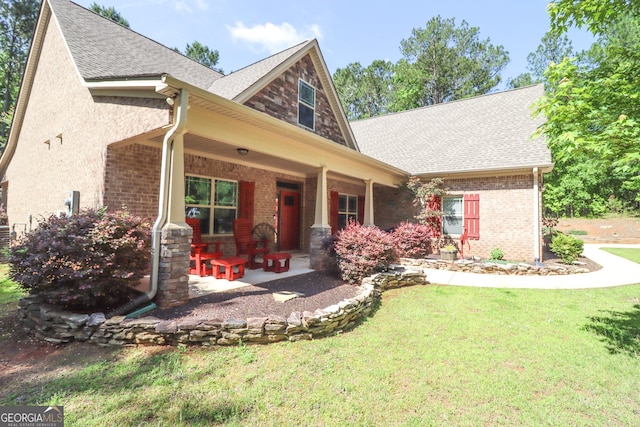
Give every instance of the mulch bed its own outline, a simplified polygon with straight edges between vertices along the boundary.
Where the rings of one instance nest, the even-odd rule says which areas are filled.
[[[359,292],[356,286],[346,284],[334,274],[314,271],[309,273],[280,279],[227,291],[210,294],[191,299],[185,304],[177,307],[155,310],[149,315],[165,320],[198,319],[208,320],[217,319],[237,319],[242,320],[254,317],[266,317],[274,315],[279,315],[288,318],[293,311],[308,311],[313,312],[317,309],[322,309],[346,299],[356,296]],[[279,302],[274,299],[273,292],[292,291],[301,293],[305,295],[285,302]],[[543,259],[546,265],[561,264],[561,260],[553,253],[545,250]],[[579,262],[584,263],[583,267],[593,271],[600,270],[601,266],[587,258],[579,258]]]
[[[242,320],[254,317],[267,317],[271,315],[279,315],[288,318],[292,312],[314,311],[336,304],[342,300],[356,296],[359,292],[356,286],[345,284],[343,280],[333,275],[321,272],[311,272],[304,274],[285,278],[222,292],[210,294],[191,299],[186,304],[176,307],[152,311],[149,315],[166,320],[195,319],[235,319]],[[292,291],[301,293],[305,295],[285,302],[279,302],[274,299],[273,292]]]
[[[548,266],[557,265],[565,265],[559,257],[548,249],[549,248],[545,246],[543,249],[543,263]],[[603,267],[588,258],[582,257],[577,258],[577,262],[581,263],[579,266],[587,269],[591,272],[599,270]]]

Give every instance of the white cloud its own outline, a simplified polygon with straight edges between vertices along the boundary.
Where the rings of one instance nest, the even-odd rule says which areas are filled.
[[[297,29],[292,25],[286,22],[278,25],[269,22],[263,25],[258,25],[248,28],[241,22],[236,22],[234,26],[227,26],[233,40],[242,41],[249,45],[251,49],[257,52],[267,52],[271,54],[278,52],[305,40],[315,38],[322,39],[322,33],[319,25],[315,25],[308,26],[302,31]]]

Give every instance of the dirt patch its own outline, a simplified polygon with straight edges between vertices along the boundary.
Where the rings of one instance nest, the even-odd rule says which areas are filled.
[[[576,237],[582,240],[586,243],[611,243],[640,244],[640,218],[608,218],[598,219],[576,218],[561,218],[556,228],[563,233],[568,233],[571,231],[583,231],[587,233],[583,235],[576,235]]]
[[[21,328],[18,317],[17,310],[12,310],[6,317],[0,318],[0,385],[0,402],[9,397],[15,404],[22,404],[29,401],[31,390],[36,390],[41,386],[65,373],[78,369],[89,363],[112,358],[119,350],[115,348],[107,348],[81,343],[73,343],[66,345],[56,345],[50,344],[35,337]]]

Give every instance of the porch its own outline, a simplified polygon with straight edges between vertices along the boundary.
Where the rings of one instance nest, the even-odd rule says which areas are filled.
[[[224,292],[262,283],[309,273],[315,271],[310,266],[309,253],[291,253],[290,266],[288,271],[279,273],[275,273],[271,271],[265,272],[262,268],[256,269],[245,269],[243,278],[231,281],[224,279],[217,279],[213,276],[206,276],[202,277],[195,275],[189,275],[189,299],[195,298],[214,293]],[[295,293],[296,289],[289,289]]]

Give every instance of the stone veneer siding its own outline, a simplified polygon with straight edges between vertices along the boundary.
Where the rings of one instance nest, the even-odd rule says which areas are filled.
[[[450,195],[480,194],[480,240],[470,240],[470,251],[465,245],[465,256],[473,255],[488,258],[492,249],[497,247],[503,250],[506,259],[532,262],[534,257],[533,238],[534,227],[533,216],[533,175],[516,175],[459,179],[444,179]],[[376,225],[383,229],[391,227],[402,221],[413,219],[416,208],[412,206],[412,195],[404,190],[380,187],[376,187],[374,192],[375,218]]]
[[[103,313],[83,314],[73,313],[45,304],[36,296],[28,296],[19,300],[19,312],[23,326],[40,338],[53,343],[64,343],[72,341],[87,341],[100,345],[200,345],[204,346],[221,345],[237,345],[243,343],[264,344],[274,342],[307,340],[330,336],[353,329],[363,319],[372,313],[374,306],[379,302],[381,292],[398,287],[428,284],[425,275],[420,271],[409,270],[396,273],[383,273],[364,279],[358,295],[314,312],[294,312],[287,318],[276,316],[242,319],[185,319],[177,321],[161,320],[150,316],[134,319],[127,319],[123,316],[117,316],[107,319]]]
[[[284,121],[306,129],[298,123],[298,87],[300,79],[314,87],[316,94],[315,119],[315,129],[310,131],[342,145],[347,145],[329,102],[324,89],[319,79],[311,57],[307,55],[271,82],[243,104],[254,109],[268,114]]]

